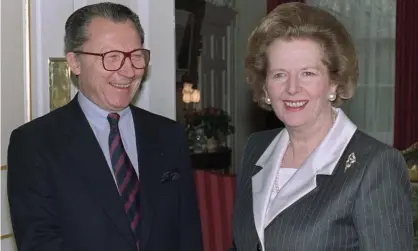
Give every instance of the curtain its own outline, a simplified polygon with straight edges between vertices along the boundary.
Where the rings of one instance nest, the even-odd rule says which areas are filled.
[[[359,70],[360,74],[357,89],[354,98],[344,104],[342,108],[359,129],[373,137],[389,145],[393,145],[394,119],[395,59],[395,34],[396,12],[396,0],[306,0],[308,4],[322,8],[335,14],[346,27],[352,36],[356,47],[359,61]]]
[[[235,195],[236,179],[234,175],[224,175],[202,170],[195,170],[194,174],[199,211],[201,220],[204,251],[226,251],[232,247],[233,240],[232,233],[232,223],[233,207]]]
[[[418,0],[397,0],[396,38],[396,72],[395,95],[395,115],[394,138],[394,146],[399,149],[404,149],[408,147],[413,143],[418,141],[418,77],[417,73],[418,65],[418,37],[415,26],[418,22],[418,17],[417,13],[418,7]]]

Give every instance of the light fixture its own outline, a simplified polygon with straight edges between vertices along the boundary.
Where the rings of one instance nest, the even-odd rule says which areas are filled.
[[[197,89],[196,89],[192,91],[191,96],[191,102],[195,103],[199,103],[200,101],[200,91]]]
[[[185,82],[183,85],[183,90],[182,90],[184,94],[185,92],[189,93],[193,91],[193,84],[188,82]]]
[[[182,98],[183,102],[187,104],[191,102],[192,102],[191,94],[189,93],[184,93]]]
[[[200,91],[197,89],[193,89],[193,84],[188,82],[184,82],[182,92],[183,96],[182,97],[183,102],[187,104],[190,103],[196,103],[200,102],[201,97],[200,95]]]

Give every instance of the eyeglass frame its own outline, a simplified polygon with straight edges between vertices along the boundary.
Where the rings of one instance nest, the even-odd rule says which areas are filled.
[[[72,51],[73,53],[80,54],[96,56],[98,56],[102,58],[102,64],[103,68],[107,71],[112,71],[110,72],[118,71],[122,68],[125,62],[126,58],[130,58],[128,59],[131,60],[132,67],[136,69],[144,69],[148,67],[150,60],[151,56],[151,52],[147,49],[139,48],[140,49],[135,49],[129,52],[125,52],[118,50],[113,50],[102,53],[98,53],[88,52],[76,50]],[[115,70],[109,70],[105,67],[105,63],[104,60],[106,55],[110,53],[114,53],[115,52],[121,53],[125,56],[122,60],[119,68]],[[131,58],[132,54],[133,53],[139,51],[144,51],[148,53],[148,62],[146,62],[144,67],[140,68],[134,66],[134,65]]]

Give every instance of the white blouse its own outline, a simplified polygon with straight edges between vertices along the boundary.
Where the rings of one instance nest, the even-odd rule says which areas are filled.
[[[278,173],[277,173],[275,182],[277,183],[279,190],[286,184],[295,173],[298,170],[295,168],[284,168],[280,167]],[[278,192],[275,186],[274,186],[271,193],[270,202],[275,198]]]
[[[275,183],[277,183],[279,189],[278,191],[274,185],[272,190],[271,188],[271,192],[270,199],[268,205],[267,212],[270,208],[270,206],[276,197],[281,188],[285,185],[296,172],[299,169],[293,168],[284,168],[280,167],[278,171],[276,177]],[[267,227],[268,222],[267,221],[264,227]]]

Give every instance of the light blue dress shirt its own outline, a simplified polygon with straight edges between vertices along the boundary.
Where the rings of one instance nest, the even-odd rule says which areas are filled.
[[[107,117],[109,112],[104,110],[99,107],[80,92],[78,94],[78,101],[82,110],[86,117],[93,131],[106,159],[106,160],[117,185],[112,166],[109,150],[109,142],[108,144],[110,130],[110,126]],[[131,109],[128,107],[119,112],[120,117],[119,124],[119,128],[123,144],[130,160],[138,176],[138,155],[137,151],[135,129]]]

